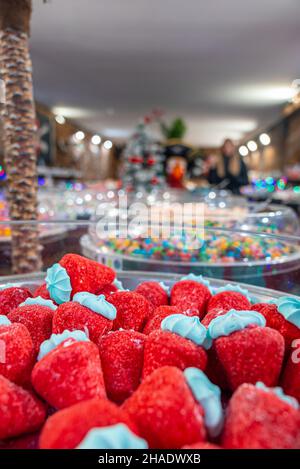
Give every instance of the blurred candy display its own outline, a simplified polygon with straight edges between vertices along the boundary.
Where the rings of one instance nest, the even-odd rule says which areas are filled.
[[[114,225],[115,215],[110,218],[111,223],[104,231],[101,221],[90,226],[89,233],[81,238],[82,254],[114,266],[118,270],[144,270],[185,273],[192,271],[198,274],[238,281],[273,287],[281,282],[290,281],[283,273],[286,268],[296,272],[300,259],[300,250],[293,237],[299,230],[299,222],[293,211],[288,208],[262,204],[246,204],[243,198],[240,206],[236,205],[236,200],[220,200],[215,196],[214,203],[205,200],[202,226],[196,226],[193,218],[183,226],[176,225],[170,217],[168,206],[161,206],[164,215],[159,217],[159,207],[154,205],[154,221],[150,226],[145,220],[135,223],[131,219],[130,229],[124,232],[121,216],[119,226]],[[165,225],[170,218],[173,223],[169,230]],[[295,278],[292,283],[295,287],[297,282]],[[165,222],[158,222],[159,218]]]

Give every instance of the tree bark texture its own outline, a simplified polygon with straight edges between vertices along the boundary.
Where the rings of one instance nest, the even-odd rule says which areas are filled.
[[[31,2],[25,1],[10,1],[0,0],[0,44],[1,78],[5,84],[5,103],[2,109],[2,116],[4,133],[3,140],[5,163],[8,185],[8,197],[9,211],[11,220],[20,222],[17,226],[12,225],[12,264],[14,273],[26,273],[41,270],[41,251],[38,226],[29,223],[37,219],[37,202],[36,137],[37,133],[32,81],[32,68],[29,50],[28,38],[31,8]],[[18,14],[14,15],[12,10],[13,6],[17,9]],[[8,11],[3,8],[9,4]],[[17,6],[22,6],[20,11]]]

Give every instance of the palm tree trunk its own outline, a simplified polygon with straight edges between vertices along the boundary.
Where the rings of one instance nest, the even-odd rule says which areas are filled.
[[[5,85],[5,104],[2,112],[4,158],[8,183],[8,200],[10,217],[12,221],[28,221],[37,219],[37,182],[36,159],[36,119],[32,83],[32,69],[28,43],[31,12],[31,0],[0,0],[0,41],[1,77]],[[41,269],[41,250],[39,239],[38,227],[21,223],[16,226],[12,226],[12,264],[14,273],[27,273]]]

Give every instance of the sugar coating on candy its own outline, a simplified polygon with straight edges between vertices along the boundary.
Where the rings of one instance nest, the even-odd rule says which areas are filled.
[[[31,432],[33,432],[40,428],[44,421],[46,416],[45,406],[30,392],[18,386],[2,376],[0,376],[0,412],[1,416],[0,423],[0,439],[5,439],[19,436]]]
[[[168,449],[179,448],[185,445],[200,441],[204,441],[206,437],[206,433],[203,420],[203,409],[195,400],[187,384],[183,374],[180,370],[174,367],[163,367],[156,370],[144,380],[139,387],[130,398],[126,400],[122,407],[131,417],[138,426],[140,436],[148,442],[150,448],[164,448]]]
[[[98,290],[96,291],[96,295],[103,295],[106,297],[107,297],[116,292],[119,290],[113,283],[112,284],[106,285],[102,287]]]
[[[207,356],[205,350],[191,341],[168,331],[157,330],[149,334],[145,343],[143,370],[143,378],[149,375],[156,369],[165,366],[173,366],[183,370],[188,367],[196,367],[200,369],[205,369],[207,362]]]
[[[100,291],[103,287],[112,283],[115,278],[115,272],[109,267],[92,260],[88,259],[76,254],[65,254],[59,263],[67,272],[71,279],[72,295],[82,291],[87,291],[95,294]]]
[[[77,447],[82,441],[90,430],[94,428],[105,427],[121,423],[125,424],[131,431],[137,433],[137,429],[135,425],[129,417],[127,413],[115,404],[106,399],[93,398],[79,403],[57,412],[47,419],[40,436],[40,449],[72,449]]]
[[[206,427],[211,437],[215,437],[219,435],[222,430],[224,419],[221,401],[221,390],[218,386],[214,385],[202,371],[196,368],[188,368],[184,370],[184,375],[191,390],[195,398],[201,405],[204,410],[204,418]]]
[[[201,324],[202,324],[207,328],[212,320],[218,317],[226,314],[228,312],[225,310],[216,309],[214,310],[210,310],[201,320]],[[237,309],[236,311],[238,311]]]
[[[105,397],[106,395],[100,360],[99,351],[96,345],[89,341],[77,341],[71,338],[61,343],[39,361],[35,365],[32,372],[32,384],[37,393],[54,408],[59,409],[67,407],[81,401],[96,397]]]
[[[240,285],[236,284],[235,285],[229,284],[225,284],[227,285],[215,289],[214,294],[218,294],[218,293],[231,291],[233,292],[237,292],[241,294],[246,297],[249,302],[251,303],[251,298],[247,289],[241,287]]]
[[[300,413],[292,406],[280,398],[273,392],[266,392],[250,384],[242,384],[233,395],[229,403],[222,439],[222,444],[225,448],[240,449],[294,449],[299,448],[300,426]]]
[[[8,318],[14,323],[19,323],[24,325],[28,330],[31,336],[33,342],[34,350],[36,354],[38,353],[41,343],[48,339],[51,335],[52,331],[53,310],[46,306],[41,306],[33,304],[34,305],[20,306],[13,310],[8,314]]]
[[[4,449],[15,450],[15,449],[20,450],[20,449],[33,450],[39,449],[38,446],[39,431],[37,431],[37,432],[26,435],[19,436],[14,438],[3,441],[0,444],[0,449]]]
[[[256,383],[256,388],[260,389],[266,392],[272,392],[279,398],[285,402],[289,403],[292,406],[296,409],[299,409],[299,405],[297,399],[294,398],[285,394],[282,388],[278,386],[273,388],[267,387],[264,383],[260,381]]]
[[[207,355],[203,347],[197,345],[193,342],[176,334],[167,331],[157,330],[148,335],[145,345],[144,356],[143,377],[147,376],[153,372],[154,370],[163,366],[174,366],[182,370],[188,367],[196,367],[201,369],[205,369],[207,362]]]
[[[50,296],[57,304],[61,304],[70,300],[71,296],[72,288],[70,278],[66,269],[61,266],[60,264],[56,263],[51,267],[47,269],[46,283]]]
[[[208,303],[207,308],[207,312],[218,309],[226,312],[231,309],[240,310],[251,310],[251,304],[245,296],[239,292],[231,291],[226,291],[215,294],[211,297]]]
[[[134,291],[142,295],[151,303],[152,303],[155,308],[163,305],[167,305],[169,301],[168,293],[165,290],[158,282],[151,281],[145,282],[144,282],[138,285],[138,287]]]
[[[172,306],[177,306],[183,310],[181,311],[192,310],[198,315],[202,318],[205,314],[206,306],[211,296],[209,289],[203,284],[193,280],[181,280],[175,284],[172,288],[171,293],[171,298],[170,302]]]
[[[247,328],[234,332],[228,336],[223,336],[216,339],[210,352],[208,368],[207,367],[208,376],[215,382],[219,384],[219,378],[226,378],[226,382],[220,383],[226,389],[234,390],[241,384],[246,382],[255,384],[258,381],[262,381],[268,386],[274,386],[278,383],[278,379],[280,374],[284,355],[284,339],[278,331],[267,327],[259,327],[251,324]],[[217,364],[217,373],[213,373],[214,368]]]
[[[0,291],[0,315],[7,315],[10,311],[14,309],[21,303],[27,299],[27,298],[32,296],[29,290],[25,288],[15,287],[10,287]]]
[[[237,311],[233,309],[225,314],[217,317],[213,319],[210,323],[208,327],[208,336],[212,339],[216,339],[222,336],[227,336],[237,331],[244,329],[250,325],[256,325],[262,327],[266,326],[266,321],[263,315],[255,311]]]
[[[64,346],[66,346],[73,343],[73,341],[78,341],[80,342],[85,341],[89,341],[89,339],[83,331],[77,330],[74,331],[64,330],[64,332],[60,334],[52,334],[49,339],[43,342],[40,347],[39,353],[37,359],[39,361],[44,358],[44,357],[58,346],[64,342]],[[68,341],[69,338],[72,341]]]
[[[296,298],[288,297],[282,297],[278,299],[276,303],[278,312],[289,322],[293,324],[295,326],[299,328],[300,328],[300,300]]]
[[[260,303],[252,306],[252,310],[258,311],[265,317],[267,326],[272,328],[276,330],[281,333],[285,340],[286,348],[289,350],[294,340],[300,338],[300,329],[296,326],[287,320],[282,314],[278,312],[277,305],[275,304]]]
[[[74,294],[73,301],[77,302],[83,306],[88,308],[94,312],[101,315],[110,320],[115,320],[117,311],[114,305],[108,302],[103,294],[99,295],[95,295],[88,292],[82,292]]]
[[[33,293],[33,297],[37,297],[39,296],[45,299],[51,299],[49,292],[47,289],[47,287],[46,283],[43,283],[43,284],[36,288]]]
[[[186,445],[181,448],[184,449],[197,449],[212,450],[216,450],[222,449],[221,447],[215,444],[208,442],[197,442],[195,443],[190,445]]]
[[[111,332],[101,338],[99,343],[99,347],[104,380],[108,398],[117,403],[121,403],[133,393],[140,383],[142,371],[144,355],[144,347],[146,336],[136,331],[130,331],[121,330]]]
[[[161,323],[163,319],[173,314],[181,313],[181,310],[175,306],[164,305],[159,307],[154,310],[152,314],[147,321],[143,330],[143,333],[147,335],[156,330],[161,328]]]
[[[164,319],[161,323],[161,329],[167,331],[172,332],[182,337],[190,340],[197,345],[203,345],[207,335],[207,330],[200,322],[199,318],[195,316],[191,317],[181,314],[172,314]]]
[[[130,430],[126,425],[122,424],[117,424],[112,426],[100,428],[94,428],[88,432],[84,439],[77,447],[77,449],[147,449],[148,445],[146,441],[133,433]]]
[[[26,306],[34,305],[45,306],[53,310],[55,310],[57,309],[57,305],[54,304],[52,300],[49,300],[44,298],[40,296],[35,296],[37,297],[28,298],[23,302],[19,305],[19,307]]]
[[[3,354],[0,361],[0,375],[4,376],[11,381],[21,385],[28,383],[30,380],[30,374],[34,364],[34,352],[33,343],[29,331],[24,325],[10,323],[6,325],[0,325],[0,338],[1,350]]]
[[[106,299],[115,306],[117,310],[117,316],[114,322],[114,329],[116,330],[120,328],[127,329],[132,329],[138,331],[142,331],[145,324],[151,313],[153,307],[145,297],[136,292],[118,291]]]
[[[89,308],[83,306],[75,301],[71,301],[60,305],[53,315],[53,333],[62,333],[66,329],[72,331],[80,330],[85,332],[93,342],[98,343],[100,337],[110,331],[113,326],[113,322],[106,318],[104,315],[96,313]],[[112,310],[116,307],[112,305],[106,305],[104,301],[99,301],[99,305],[101,309],[106,307]]]

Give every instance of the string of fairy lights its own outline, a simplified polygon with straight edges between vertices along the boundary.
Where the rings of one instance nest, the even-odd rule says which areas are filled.
[[[259,140],[259,145],[258,143],[254,140],[250,140],[245,144],[240,146],[239,149],[239,154],[243,157],[247,156],[250,153],[256,152],[260,143],[261,146],[265,147],[271,144],[271,140],[270,136],[266,133],[261,133],[258,139]]]
[[[95,134],[91,137],[90,142],[92,146],[99,147],[102,143],[105,150],[111,150],[113,146],[113,144],[111,140],[107,139],[102,142],[102,138],[99,134]],[[84,131],[80,130],[78,130],[72,135],[72,139],[76,144],[76,142],[81,143],[85,141],[87,137]],[[64,116],[59,114],[55,116],[55,120],[59,125],[63,125],[66,123],[66,119]]]

